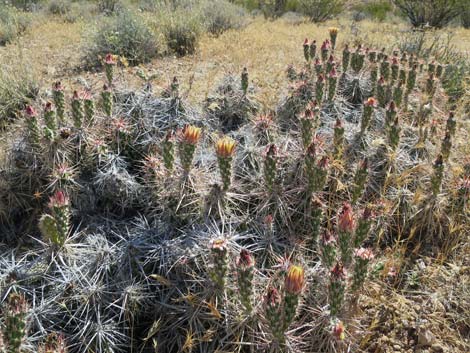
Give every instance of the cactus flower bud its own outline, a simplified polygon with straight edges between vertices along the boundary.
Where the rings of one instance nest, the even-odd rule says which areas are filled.
[[[105,74],[109,85],[112,85],[114,76],[114,68],[117,64],[115,56],[109,53],[105,56],[104,64],[105,68]]]
[[[235,149],[236,143],[234,140],[227,136],[225,136],[217,141],[215,147],[218,160],[219,168],[220,173],[223,184],[223,189],[228,190],[230,186],[231,182],[232,168],[232,161]]]
[[[179,133],[179,153],[182,166],[185,173],[188,174],[191,168],[192,162],[194,157],[194,153],[197,145],[201,137],[201,128],[190,125],[186,125]]]
[[[291,265],[288,270],[287,274],[285,278],[285,286],[284,309],[284,330],[286,330],[292,322],[296,314],[300,296],[303,288],[305,284],[305,279],[304,270],[302,266]]]
[[[334,50],[336,45],[337,35],[339,31],[339,29],[335,27],[331,27],[330,29],[329,27],[329,32],[332,49]]]

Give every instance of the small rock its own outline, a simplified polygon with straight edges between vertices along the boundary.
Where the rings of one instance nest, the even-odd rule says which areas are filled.
[[[426,329],[423,329],[418,332],[418,346],[423,347],[432,346],[435,340],[435,339],[434,335],[430,331]]]

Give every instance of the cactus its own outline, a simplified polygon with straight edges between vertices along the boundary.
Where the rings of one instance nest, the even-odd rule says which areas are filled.
[[[329,33],[332,49],[333,50],[335,49],[336,45],[337,36],[339,31],[339,29],[335,27],[331,27],[330,29],[329,27]]]
[[[58,334],[54,333],[52,333],[47,336],[45,341],[43,345],[39,348],[39,353],[67,353],[67,349],[63,335]]]
[[[436,159],[433,165],[433,168],[434,172],[431,178],[431,189],[434,197],[435,197],[439,194],[443,180],[444,174],[444,163],[443,156],[439,155]]]
[[[425,92],[431,99],[434,95],[436,87],[435,84],[436,81],[434,77],[434,74],[431,73],[426,81]]]
[[[106,117],[111,118],[112,114],[113,106],[113,102],[112,91],[110,87],[106,84],[104,84],[103,89],[101,93],[102,103],[103,109],[106,115]]]
[[[219,238],[212,241],[211,244],[212,266],[212,270],[210,274],[213,281],[219,290],[223,291],[225,287],[227,271],[228,271],[228,257],[227,240]]]
[[[368,206],[366,206],[363,211],[362,215],[359,219],[357,225],[354,238],[354,247],[356,248],[360,247],[367,238],[371,229],[372,225],[373,217],[372,209]]]
[[[326,62],[329,56],[330,46],[330,42],[327,38],[322,44],[321,49],[321,58],[322,62]]]
[[[310,47],[309,56],[312,61],[316,56],[316,52],[317,48],[316,40],[312,40],[311,44],[310,42]]]
[[[80,128],[82,127],[83,117],[84,116],[83,109],[82,98],[78,91],[74,91],[71,104],[72,106],[72,116],[75,128]]]
[[[397,107],[400,107],[403,100],[403,89],[401,85],[399,85],[395,87],[393,91],[392,98],[395,103]]]
[[[389,62],[387,57],[384,57],[381,63],[380,68],[380,76],[386,81],[388,81],[390,77],[390,62]]]
[[[343,265],[339,262],[335,264],[335,265],[330,272],[329,294],[330,314],[333,317],[337,317],[341,310],[343,305],[346,285],[346,281],[347,275]]]
[[[273,144],[269,144],[266,150],[264,162],[264,178],[266,186],[269,192],[273,191],[277,176],[277,147]]]
[[[220,174],[222,179],[223,189],[225,191],[229,189],[231,183],[232,167],[232,161],[235,149],[236,144],[234,140],[226,136],[218,140],[215,147],[218,161]]]
[[[377,102],[375,98],[371,97],[366,101],[364,103],[363,108],[363,112],[361,122],[361,127],[360,131],[361,135],[365,135],[363,134],[369,129],[372,118],[372,116],[374,109],[377,105]]]
[[[246,95],[248,91],[249,81],[248,71],[246,67],[244,67],[241,76],[241,88],[244,94],[245,95]]]
[[[357,167],[353,182],[353,187],[351,199],[351,203],[354,205],[362,195],[364,191],[368,175],[368,162],[367,158],[364,158]]]
[[[315,98],[318,105],[321,106],[322,101],[323,99],[325,83],[325,79],[323,75],[321,74],[319,74],[317,78],[315,89]]]
[[[7,353],[19,353],[22,351],[21,347],[27,331],[27,317],[28,305],[24,296],[20,294],[13,293],[9,295],[6,306],[3,311],[4,323],[4,339],[7,349]]]
[[[46,214],[41,217],[39,221],[39,228],[44,238],[54,244],[61,245],[62,242],[57,229],[57,223],[55,219],[55,218],[50,215]]]
[[[37,116],[39,116],[38,115],[35,109],[31,106],[27,106],[25,110],[25,117],[27,122],[28,134],[28,138],[31,145],[32,146],[36,148],[39,146],[40,140],[40,135]]]
[[[310,144],[311,144],[316,123],[317,117],[318,108],[313,104],[313,105],[308,106],[306,110],[302,114],[299,119],[300,123],[301,133],[302,142],[304,149],[307,149]]]
[[[326,61],[325,70],[326,73],[330,73],[336,66],[336,63],[334,59],[333,55],[330,55],[330,56],[327,62]]]
[[[339,341],[343,341],[345,338],[345,328],[343,322],[340,320],[335,318],[335,319],[332,320],[331,325],[331,333],[334,338]]]
[[[370,77],[371,87],[370,94],[373,95],[376,91],[378,76],[378,70],[377,65],[376,63],[372,63],[370,67]]]
[[[65,119],[65,102],[64,89],[60,81],[58,81],[53,84],[53,88],[52,88],[54,104],[56,108],[56,112],[58,121],[62,123],[64,123]]]
[[[342,263],[347,266],[350,264],[352,255],[352,242],[356,227],[356,222],[351,205],[345,201],[338,215],[337,228],[338,237],[340,254]]]
[[[318,237],[323,216],[323,206],[319,199],[315,198],[312,198],[311,205],[310,218],[311,216],[311,227],[312,237],[311,237],[314,244],[317,242]]]
[[[353,293],[357,291],[362,287],[367,276],[367,271],[369,262],[374,258],[374,256],[371,250],[363,248],[358,248],[360,249],[355,250],[354,255],[355,262],[354,263],[353,275],[351,289]]]
[[[166,169],[170,172],[173,170],[174,164],[174,135],[173,131],[169,130],[166,134],[163,140],[162,145],[162,152],[164,164]]]
[[[394,101],[391,101],[386,111],[385,118],[385,126],[388,127],[394,122],[397,116],[397,110],[396,105]]]
[[[314,62],[314,66],[317,76],[321,75],[323,72],[323,66],[319,58],[316,58]]]
[[[46,138],[50,141],[54,139],[57,131],[57,127],[55,119],[55,113],[51,102],[47,102],[45,105],[44,110],[44,120],[46,125],[44,130],[44,134]]]
[[[386,106],[387,102],[387,97],[385,81],[383,77],[380,77],[377,83],[376,89],[377,91],[377,99],[379,103],[380,107],[384,108]]]
[[[336,258],[336,248],[337,240],[331,232],[326,229],[323,233],[320,240],[320,244],[321,260],[324,267],[328,269],[332,268]]]
[[[48,215],[41,216],[39,226],[43,236],[56,246],[62,246],[67,238],[70,231],[70,216],[69,199],[63,191],[59,190],[50,198],[49,207],[52,212],[52,216]]]
[[[392,83],[396,81],[398,79],[399,71],[399,63],[397,58],[395,57],[392,58],[391,71],[391,81]]]
[[[332,102],[334,98],[336,93],[337,79],[337,75],[336,71],[333,67],[329,74],[328,79],[328,101],[331,102]]]
[[[329,160],[327,156],[322,157],[316,164],[316,145],[313,141],[307,149],[305,157],[305,167],[308,183],[307,191],[310,195],[315,192],[321,191],[324,187],[326,183],[328,172],[328,168]]]
[[[304,57],[307,63],[308,62],[309,62],[311,58],[310,55],[310,46],[309,41],[306,37],[303,43],[303,49]]]
[[[284,308],[284,320],[283,327],[285,331],[292,322],[296,315],[300,297],[305,283],[304,273],[304,269],[300,266],[291,265],[285,278],[285,285]]]
[[[265,312],[265,316],[268,323],[270,329],[275,339],[281,343],[285,341],[283,322],[280,318],[282,314],[281,311],[281,306],[282,302],[281,297],[277,289],[273,287],[269,287],[267,290],[267,293],[264,299]]]
[[[443,65],[439,63],[436,68],[435,77],[439,79],[440,77],[441,79],[444,70],[444,66]]]
[[[448,132],[452,138],[453,136],[454,138],[456,131],[457,123],[455,119],[455,115],[454,112],[450,112],[449,115],[449,116],[446,122],[446,132]]]
[[[395,119],[392,124],[389,124],[387,134],[388,132],[388,141],[389,145],[393,152],[394,151],[395,151],[399,144],[400,140],[400,135],[401,131],[400,122],[398,116],[396,116]]]
[[[112,86],[114,77],[114,69],[117,63],[116,61],[116,57],[113,55],[108,53],[105,57],[104,61],[105,73],[108,83],[109,86]]]
[[[191,125],[187,125],[180,131],[179,142],[179,155],[182,167],[185,173],[188,174],[191,168],[196,148],[201,136],[201,129],[197,127]]]
[[[444,161],[447,162],[450,156],[452,145],[452,137],[449,131],[448,130],[445,134],[445,136],[441,144],[441,150],[440,152]]]
[[[361,45],[359,45],[355,52],[352,54],[351,59],[351,67],[356,74],[360,72],[362,69],[364,65],[365,59],[365,55],[362,49]]]
[[[238,290],[239,288],[241,302],[245,308],[248,313],[251,313],[253,306],[252,307],[253,293],[253,282],[254,270],[255,262],[250,252],[245,249],[241,249],[239,257],[236,264],[237,270]]]
[[[89,91],[85,91],[84,93],[83,91],[84,110],[84,114],[86,122],[91,125],[94,121],[95,109],[94,104],[91,93]]]

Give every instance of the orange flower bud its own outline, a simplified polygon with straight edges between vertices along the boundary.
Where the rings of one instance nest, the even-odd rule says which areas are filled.
[[[215,149],[218,156],[224,158],[232,157],[234,153],[236,142],[231,138],[227,136],[224,136],[217,141]]]
[[[302,290],[304,286],[305,282],[304,273],[304,269],[300,266],[291,265],[289,269],[287,275],[285,279],[285,288],[288,293],[293,294],[299,294]]]

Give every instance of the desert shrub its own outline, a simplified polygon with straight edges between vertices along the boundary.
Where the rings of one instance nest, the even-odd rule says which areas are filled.
[[[9,3],[19,9],[26,11],[31,11],[37,9],[42,0],[12,0],[7,3]]]
[[[110,15],[114,13],[118,10],[120,4],[120,0],[99,0],[98,3],[98,7],[99,11],[107,15]]]
[[[142,63],[147,62],[157,55],[158,50],[156,41],[154,35],[147,25],[144,23],[142,18],[131,12],[125,11],[117,16],[106,20],[98,29],[95,34],[90,45],[86,50],[86,61],[88,65],[94,66],[98,62],[98,58],[103,58],[106,54],[111,53],[125,57],[130,65],[136,65]]]
[[[201,9],[201,19],[207,31],[212,34],[218,35],[230,29],[237,29],[243,26],[245,22],[244,18],[246,14],[244,9],[225,0],[218,0],[214,1],[211,1],[204,3]]]
[[[201,25],[198,18],[186,11],[176,11],[163,25],[163,33],[169,50],[181,56],[193,54],[195,52],[201,33]]]
[[[316,22],[322,22],[327,20],[339,14],[343,10],[344,2],[343,0],[299,0],[299,8],[302,13],[308,17],[311,21]]]
[[[414,27],[429,26],[439,28],[441,28],[446,25],[460,14],[461,8],[462,0],[423,0],[419,1],[411,0],[393,0],[393,2],[398,8],[410,21]]]
[[[17,10],[15,8],[8,6],[0,7],[0,45],[4,45],[12,41],[27,30],[31,25],[32,20],[30,15]]]
[[[71,9],[71,3],[67,0],[51,0],[49,3],[48,8],[48,12],[55,15],[64,15],[68,13]]]
[[[27,104],[34,100],[37,96],[39,91],[39,83],[35,74],[30,68],[30,64],[22,63],[18,64],[16,57],[13,63],[13,60],[2,63],[0,73],[0,128],[4,128],[9,123],[15,120]]]
[[[463,6],[461,13],[461,22],[463,27],[467,29],[469,29],[470,27],[470,6]]]
[[[354,10],[361,12],[365,14],[374,20],[383,21],[386,19],[388,13],[392,11],[392,7],[389,1],[383,0],[378,1],[373,1],[361,4],[354,7]]]

